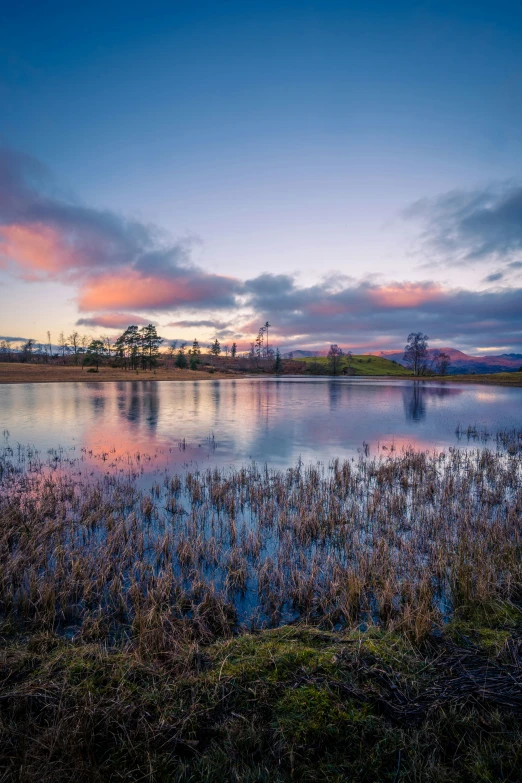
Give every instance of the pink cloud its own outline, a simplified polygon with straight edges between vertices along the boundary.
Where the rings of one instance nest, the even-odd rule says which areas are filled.
[[[369,297],[375,306],[382,308],[396,309],[401,309],[416,308],[426,303],[435,301],[444,296],[444,290],[440,285],[432,283],[395,283],[379,287],[373,287],[369,289]]]
[[[108,273],[89,279],[82,284],[78,300],[81,311],[110,310],[124,308],[132,308],[140,310],[151,310],[166,309],[183,306],[189,307],[205,301],[210,306],[215,299],[227,296],[234,283],[233,279],[217,275],[195,274],[191,275],[183,274],[169,276],[164,274],[148,274],[131,268],[113,273]]]
[[[135,314],[123,313],[113,313],[103,313],[90,317],[81,318],[75,323],[79,326],[99,327],[109,329],[124,329],[130,325],[146,325],[151,321]]]
[[[32,279],[40,279],[44,277],[51,277],[78,265],[77,253],[73,248],[69,247],[61,234],[53,228],[42,224],[23,225],[19,224],[5,225],[0,230],[0,258],[4,258],[4,265],[9,261],[18,265],[23,271],[23,276]]]

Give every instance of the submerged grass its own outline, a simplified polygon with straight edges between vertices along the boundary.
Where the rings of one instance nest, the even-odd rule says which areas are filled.
[[[520,433],[500,434],[497,452],[488,448],[427,454],[409,450],[377,459],[365,457],[327,467],[299,465],[285,472],[250,467],[237,471],[210,470],[169,476],[141,490],[136,477],[108,470],[104,476],[49,470],[34,458],[22,471],[9,453],[0,462],[0,782],[6,781],[264,781],[522,781],[522,561],[521,556],[522,458]]]

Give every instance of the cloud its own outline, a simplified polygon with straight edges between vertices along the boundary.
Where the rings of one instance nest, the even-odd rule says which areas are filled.
[[[0,150],[0,266],[29,281],[60,280],[77,286],[79,308],[83,311],[101,311],[131,309],[146,311],[204,307],[225,308],[234,307],[243,284],[236,279],[206,272],[192,263],[190,257],[191,243],[188,239],[173,243],[159,228],[124,217],[114,212],[82,205],[66,194],[59,192],[51,176],[39,162],[25,155],[4,148]]]
[[[134,314],[122,313],[106,313],[88,317],[84,317],[77,320],[75,325],[79,326],[98,327],[109,329],[116,329],[120,330],[125,329],[130,325],[147,325],[150,320]]]
[[[0,335],[0,341],[21,342],[25,342],[29,339],[33,339],[34,338],[29,338],[17,336],[5,335]]]
[[[447,288],[431,281],[419,283],[397,282],[390,284],[377,284],[366,281],[352,282],[340,288],[332,289],[332,280],[327,280],[309,287],[298,287],[294,281],[280,290],[275,286],[264,286],[251,296],[250,304],[255,312],[260,314],[242,325],[243,332],[254,333],[267,318],[272,324],[271,335],[274,340],[284,340],[285,344],[325,344],[331,342],[356,345],[363,343],[376,346],[401,345],[409,332],[421,330],[429,334],[432,339],[447,342],[455,341],[470,348],[479,345],[495,344],[520,345],[522,341],[522,289],[516,288],[475,291]]]
[[[500,271],[496,272],[495,272],[488,275],[484,278],[484,282],[490,283],[497,282],[503,279],[504,275],[504,273]]]
[[[267,319],[271,324],[270,337],[288,344],[325,345],[330,342],[386,348],[404,344],[404,338],[411,330],[423,330],[433,339],[469,347],[493,345],[520,346],[522,342],[522,289],[516,286],[476,291],[449,288],[429,280],[422,282],[394,281],[384,284],[371,279],[356,280],[337,273],[309,286],[300,286],[293,275],[264,273],[247,280],[209,273],[191,262],[191,241],[172,242],[159,228],[122,216],[113,211],[87,207],[59,189],[48,171],[33,158],[5,149],[0,151],[0,267],[29,281],[58,280],[75,286],[81,315],[78,324],[118,329],[145,322],[144,313],[181,311],[195,314],[193,320],[171,320],[169,326],[192,329],[209,327],[224,337],[242,334],[247,341]],[[522,267],[522,189],[512,184],[473,192],[453,192],[431,201],[416,202],[407,214],[424,222],[423,243],[434,255],[451,261],[495,260],[484,282],[493,285],[519,274]],[[215,316],[217,310],[225,311],[222,321]],[[233,323],[227,315],[237,313]]]
[[[504,183],[499,185],[473,191],[452,191],[432,200],[426,199],[417,201],[403,213],[406,218],[420,220],[424,227],[421,239],[425,253],[434,253],[446,263],[452,263],[456,260],[467,262],[507,261],[522,254],[522,186]]]
[[[205,327],[217,329],[224,329],[229,325],[228,322],[212,320],[206,320],[188,320],[174,321],[167,324],[167,326],[173,327],[188,328],[194,328]]]

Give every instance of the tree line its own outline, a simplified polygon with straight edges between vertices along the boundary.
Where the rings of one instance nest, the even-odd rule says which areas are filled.
[[[58,338],[57,346],[53,345],[50,331],[47,332],[47,343],[40,343],[32,339],[26,341],[19,347],[13,347],[11,341],[5,339],[0,342],[0,359],[4,361],[18,361],[22,362],[60,360],[65,364],[67,359],[72,357],[74,364],[93,367],[98,370],[100,363],[107,362],[130,370],[151,369],[157,366],[161,355],[160,350],[165,340],[158,335],[156,327],[151,323],[140,328],[135,325],[129,325],[120,336],[114,339],[106,335],[95,338],[74,331],[68,336],[62,331]],[[450,355],[440,350],[429,350],[428,343],[429,337],[421,332],[412,332],[408,336],[403,355],[404,365],[413,372],[414,376],[435,375],[447,375],[451,364]],[[241,354],[259,366],[261,360],[274,360],[273,370],[277,373],[282,371],[282,358],[278,348],[274,351],[269,342],[270,322],[266,322],[259,330],[257,336],[250,346],[250,350]],[[202,352],[199,341],[195,338],[191,347],[176,340],[170,341],[166,348],[166,355],[172,358],[176,367],[195,369],[200,365]],[[331,344],[327,356],[330,374],[337,375],[341,370],[351,372],[352,351],[345,351],[336,344]],[[208,354],[217,358],[223,354],[234,359],[239,355],[237,343],[221,345],[217,337],[207,346]]]
[[[415,376],[438,375],[443,376],[447,375],[451,364],[451,359],[448,353],[435,349],[430,352],[428,344],[429,337],[421,332],[411,332],[408,337],[404,352],[403,361],[406,368],[411,370]],[[330,374],[338,375],[342,365],[348,372],[351,368],[352,358],[352,351],[345,352],[336,344],[331,344],[327,357]]]

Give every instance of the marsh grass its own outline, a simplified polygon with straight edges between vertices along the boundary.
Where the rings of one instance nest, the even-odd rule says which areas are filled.
[[[191,470],[140,484],[140,471],[79,471],[54,455],[44,464],[34,452],[6,450],[0,462],[0,781],[133,780],[167,781],[258,780],[520,781],[522,699],[522,560],[521,555],[522,457],[520,433],[512,432],[485,439],[481,448],[430,453],[408,450],[374,458],[368,455],[327,466],[299,464],[283,472],[253,465],[236,470]]]

